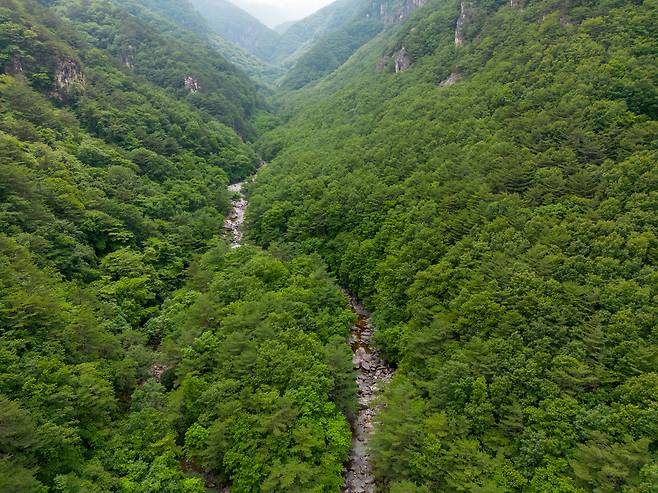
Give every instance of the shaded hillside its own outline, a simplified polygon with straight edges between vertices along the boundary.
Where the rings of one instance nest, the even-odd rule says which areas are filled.
[[[210,30],[206,22],[202,16],[194,7],[190,0],[138,0],[139,3],[147,8],[150,12],[160,14],[170,21],[203,37],[207,36]]]
[[[303,19],[290,24],[281,35],[274,57],[282,63],[294,61],[311,48],[314,42],[327,33],[342,27],[356,16],[366,3],[362,0],[338,0]]]
[[[212,29],[196,8],[187,0],[169,0],[165,1],[153,0],[138,0],[142,5],[147,6],[151,14],[151,24],[158,29],[167,29],[165,20],[152,17],[154,12],[164,16],[167,21],[192,32],[208,44],[224,58],[247,74],[253,81],[259,84],[267,84],[271,83],[283,74],[283,68],[269,64],[247,50],[221,36],[216,30]],[[242,85],[247,87],[253,84],[242,79]],[[177,33],[170,33],[180,38],[184,38],[179,30]],[[137,8],[136,13],[145,12]]]
[[[52,2],[60,14],[73,23],[73,27],[87,34],[87,40],[97,48],[105,50],[132,72],[167,90],[173,96],[186,99],[190,103],[237,130],[243,137],[253,137],[254,133],[250,119],[261,103],[258,98],[255,85],[242,71],[231,64],[215,51],[208,42],[152,13],[135,0],[118,0],[114,2],[67,0]]]

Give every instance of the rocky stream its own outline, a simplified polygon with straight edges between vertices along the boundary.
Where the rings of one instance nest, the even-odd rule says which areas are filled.
[[[353,366],[357,375],[358,411],[356,419],[352,425],[353,434],[352,441],[352,446],[346,471],[346,480],[344,493],[374,493],[376,489],[374,477],[372,473],[369,449],[367,444],[374,425],[378,408],[375,398],[383,383],[389,383],[394,371],[384,361],[376,350],[370,344],[373,328],[369,314],[355,298],[350,295],[350,301],[352,308],[358,317],[356,324],[352,328],[350,340],[353,356]]]
[[[246,208],[248,204],[243,189],[245,182],[239,182],[229,186],[228,189],[231,193],[239,195],[232,202],[232,207],[225,221],[224,227],[230,238],[232,248],[237,248],[242,244],[243,236],[241,228],[244,221]]]
[[[353,296],[348,295],[352,309],[358,317],[356,322],[352,327],[349,341],[353,355],[352,360],[357,382],[358,412],[352,425],[352,444],[345,472],[345,485],[342,493],[375,493],[376,489],[375,481],[372,471],[368,441],[373,429],[378,408],[376,398],[378,391],[384,383],[388,383],[392,377],[393,371],[370,344],[373,331],[370,315]],[[229,186],[229,191],[238,194],[232,202],[232,208],[225,222],[225,229],[233,249],[242,245],[243,237],[242,227],[248,202],[243,191],[244,181]]]

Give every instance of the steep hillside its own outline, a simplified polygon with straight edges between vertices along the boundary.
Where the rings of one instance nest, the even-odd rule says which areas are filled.
[[[184,33],[179,30],[172,32],[166,26],[172,23],[181,28],[191,31],[199,38],[212,46],[213,50],[218,52],[233,65],[243,71],[257,84],[270,84],[283,75],[283,68],[268,63],[236,44],[227,40],[210,27],[199,11],[188,0],[138,0],[140,4],[149,9],[131,9],[135,14],[149,18],[154,28],[166,30],[179,39],[185,39]],[[243,79],[239,81],[244,88],[254,86],[251,82]],[[153,17],[154,12],[165,18]],[[258,103],[262,107],[262,101]]]
[[[214,48],[218,51],[233,64],[242,69],[253,81],[258,83],[262,86],[269,87],[275,85],[275,81],[282,77],[286,71],[285,67],[272,63],[267,62],[234,43],[228,41],[216,34],[212,34],[210,38]]]
[[[386,31],[361,48],[345,65],[313,87],[296,94],[290,121],[264,138],[260,147],[272,160],[253,187],[248,218],[252,238],[278,252],[319,252],[345,285],[375,311],[376,338],[389,360],[398,366],[373,443],[373,464],[383,492],[481,491],[647,492],[656,484],[658,343],[656,331],[658,284],[657,74],[656,1],[470,1],[432,0],[400,26]]]
[[[404,21],[418,9],[426,4],[427,0],[350,0],[341,2],[336,2],[317,14],[289,28],[283,36],[282,47],[287,42],[295,42],[299,47],[290,57],[295,63],[281,81],[280,86],[285,90],[299,89],[323,77],[339,67],[364,44],[372,39],[385,28],[390,27]],[[300,39],[294,39],[294,35],[300,35]]]
[[[269,29],[228,1],[220,0],[193,0],[194,5],[203,15],[211,29],[221,38],[214,38],[214,45],[233,62],[243,67],[247,72],[261,80],[270,83],[281,77],[276,84],[286,90],[298,89],[326,75],[341,65],[360,47],[375,36],[387,25],[398,23],[406,18],[415,10],[424,4],[426,0],[339,0],[300,21],[292,23],[279,33]],[[194,27],[192,16],[186,15],[181,19]],[[165,7],[159,5],[158,10],[170,11]],[[236,49],[231,42],[241,47]]]
[[[344,0],[277,34],[222,0],[0,0],[0,492],[5,493],[204,493],[229,489],[233,493],[484,493],[655,493],[658,477],[658,6],[653,0]],[[277,76],[265,59],[293,66],[275,97],[279,113],[273,115],[255,83],[219,51],[255,73]],[[225,231],[248,198],[246,244],[232,245]],[[222,28],[249,46],[249,54],[217,36]]]
[[[296,21],[286,21],[274,27],[274,31],[278,33],[279,34],[284,34],[288,29],[289,28],[296,23],[298,22]]]
[[[133,2],[0,0],[0,315],[0,489],[3,493],[90,492],[201,493],[230,483],[233,491],[289,491],[289,484],[299,485],[300,491],[339,491],[351,437],[346,416],[355,407],[349,348],[345,343],[352,314],[317,256],[282,261],[252,246],[233,251],[221,237],[230,199],[227,184],[252,173],[260,163],[252,148],[217,118],[231,115],[237,129],[248,127],[248,106],[239,96],[253,91],[245,77],[197,38],[157,19],[157,14]]]
[[[283,63],[294,61],[311,48],[314,42],[324,35],[347,24],[362,10],[365,4],[364,0],[337,0],[313,14],[288,26],[282,33],[274,56]]]
[[[146,15],[155,13],[160,15],[179,26],[189,30],[199,35],[203,38],[208,36],[211,31],[201,14],[197,11],[189,0],[138,0],[139,4],[147,8]],[[162,28],[162,24],[158,23],[155,27]],[[129,5],[125,2],[124,5]]]
[[[52,3],[57,12],[73,23],[73,28],[87,33],[87,41],[97,48],[107,51],[132,72],[167,90],[175,97],[184,98],[193,105],[237,130],[243,137],[250,138],[255,135],[250,120],[257,108],[263,104],[259,100],[254,83],[240,70],[228,62],[212,48],[208,42],[154,14],[136,0],[119,0],[112,2],[69,0],[58,0]]]
[[[235,4],[255,17],[264,24],[271,27],[276,31],[275,27],[286,20],[290,14],[290,12],[285,5],[280,5],[280,2],[275,3],[259,0],[232,0]]]

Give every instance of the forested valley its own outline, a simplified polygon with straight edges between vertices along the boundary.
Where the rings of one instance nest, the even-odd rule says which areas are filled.
[[[257,493],[261,492],[364,493],[658,493],[658,2],[649,0],[340,0],[296,23],[273,31],[225,0],[0,0],[0,493]]]

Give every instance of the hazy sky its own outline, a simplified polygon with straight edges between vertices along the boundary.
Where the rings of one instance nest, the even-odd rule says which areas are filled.
[[[330,4],[333,0],[230,0],[256,17],[262,22],[268,26],[273,27],[287,21],[300,19],[309,15],[324,6]]]

